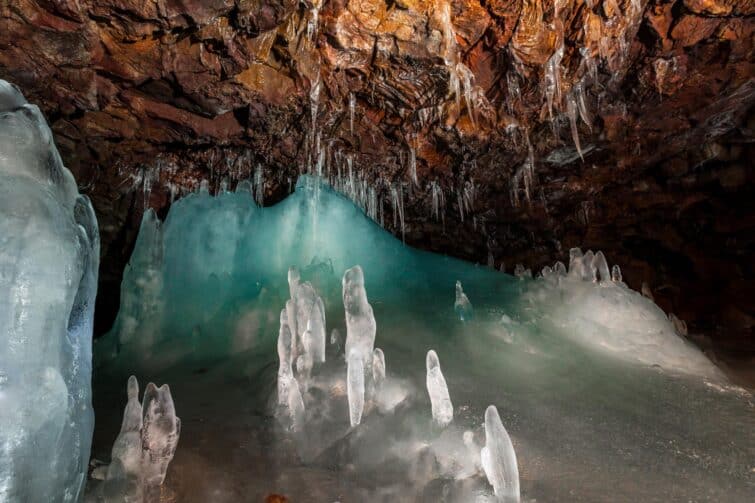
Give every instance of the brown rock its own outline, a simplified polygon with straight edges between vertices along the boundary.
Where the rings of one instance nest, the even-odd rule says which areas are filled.
[[[720,24],[720,20],[713,18],[688,15],[683,17],[675,25],[671,32],[671,37],[675,40],[683,47],[691,46],[710,37],[716,30]]]

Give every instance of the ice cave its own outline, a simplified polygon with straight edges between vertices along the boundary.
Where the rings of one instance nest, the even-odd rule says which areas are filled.
[[[209,0],[198,2],[158,0],[13,0],[0,4],[0,503],[737,502],[755,502],[755,50],[755,7],[747,0]]]

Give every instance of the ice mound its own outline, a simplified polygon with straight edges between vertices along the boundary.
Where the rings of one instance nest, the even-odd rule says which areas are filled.
[[[656,365],[670,371],[693,374],[716,379],[723,378],[721,372],[696,348],[680,336],[669,317],[649,299],[627,287],[621,280],[620,270],[615,265],[613,276],[609,271],[606,261],[601,252],[594,254],[591,250],[584,254],[577,248],[570,250],[571,259],[568,272],[560,262],[552,268],[545,267],[539,278],[530,285],[523,298],[543,311],[542,324],[588,347],[607,353],[613,356],[647,365]]]
[[[679,337],[666,317],[651,301],[628,289],[599,253],[574,254],[569,269],[560,262],[535,279],[522,267],[518,278],[449,258],[410,249],[378,226],[353,204],[313,178],[303,177],[292,195],[275,206],[258,208],[248,190],[210,196],[205,190],[177,201],[163,223],[148,211],[123,283],[121,308],[114,329],[96,344],[99,389],[118,388],[131,373],[149,381],[169,381],[184,420],[181,440],[165,482],[182,502],[262,500],[270,493],[285,494],[294,501],[445,501],[450,502],[495,501],[521,494],[522,501],[745,501],[749,497],[755,427],[750,395],[731,392],[711,362]],[[98,425],[112,425],[98,457],[106,458],[121,419],[120,406],[100,411]],[[518,494],[513,483],[514,458],[519,477]],[[485,412],[492,404],[499,420]]]
[[[91,349],[93,313],[99,261],[99,235],[94,213],[87,197],[79,194],[72,175],[63,165],[45,120],[36,106],[28,104],[15,86],[0,80],[0,500],[39,502],[78,501],[82,495],[88,464],[94,419],[91,404]]]

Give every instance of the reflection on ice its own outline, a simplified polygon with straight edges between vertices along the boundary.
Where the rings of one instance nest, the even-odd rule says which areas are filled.
[[[169,380],[184,423],[181,442],[164,482],[182,502],[261,500],[269,493],[285,494],[295,501],[461,502],[526,501],[745,501],[749,499],[755,429],[752,400],[747,392],[732,392],[715,366],[680,337],[665,314],[648,299],[626,287],[601,254],[572,250],[568,269],[560,262],[533,279],[523,271],[518,278],[406,247],[369,220],[359,209],[315,180],[303,178],[292,196],[274,207],[258,208],[248,193],[194,194],[176,202],[162,226],[147,216],[125,280],[118,324],[97,346],[102,390],[135,372],[140,378]],[[461,317],[448,295],[457,280],[474,296],[474,317]],[[96,445],[112,445],[120,418],[120,403],[110,415],[103,409]],[[317,210],[309,201],[318,194]],[[98,400],[109,404],[105,391]]]

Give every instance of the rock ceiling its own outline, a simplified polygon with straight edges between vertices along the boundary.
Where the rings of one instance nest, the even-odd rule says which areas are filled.
[[[62,156],[94,203],[102,229],[104,259],[101,290],[115,292],[145,204],[165,212],[172,199],[208,178],[213,189],[251,176],[261,165],[267,203],[283,198],[300,172],[320,169],[333,175],[351,163],[355,179],[384,202],[385,226],[395,233],[391,189],[402,192],[407,243],[485,263],[522,262],[533,269],[564,257],[572,245],[603,249],[636,289],[645,281],[662,305],[707,333],[719,331],[752,337],[755,312],[753,305],[753,137],[755,4],[750,0],[277,0],[0,0],[0,76],[21,86],[30,101],[39,103],[50,121]],[[105,324],[117,303],[105,301],[100,310]]]

